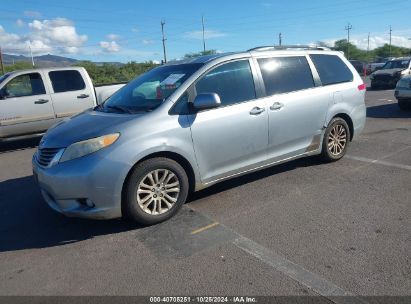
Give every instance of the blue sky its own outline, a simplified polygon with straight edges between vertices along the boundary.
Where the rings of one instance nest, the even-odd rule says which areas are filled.
[[[411,24],[409,23],[411,10],[411,0],[346,0],[276,1],[270,0],[252,1],[248,0],[168,1],[159,0],[155,1],[119,0],[115,1],[81,0],[1,0],[0,23],[0,46],[8,53],[29,55],[29,46],[35,54],[52,54],[97,61],[141,61],[162,59],[162,49],[160,21],[165,20],[166,43],[168,59],[179,58],[190,52],[202,51],[201,15],[205,18],[206,39],[207,49],[214,49],[222,52],[244,50],[257,46],[274,44],[278,42],[278,33],[282,32],[283,44],[305,44],[320,41],[331,43],[337,39],[345,38],[347,33],[344,29],[348,23],[352,23],[351,40],[361,48],[366,48],[368,31],[372,48],[388,42],[389,25],[392,25],[393,44],[411,47]]]

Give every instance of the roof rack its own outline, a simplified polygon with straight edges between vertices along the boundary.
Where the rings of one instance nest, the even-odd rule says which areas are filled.
[[[248,50],[248,52],[255,51],[259,51],[278,50],[299,49],[304,50],[322,50],[326,51],[327,50],[331,50],[330,48],[321,46],[305,45],[283,45],[281,46],[264,46],[253,48]]]

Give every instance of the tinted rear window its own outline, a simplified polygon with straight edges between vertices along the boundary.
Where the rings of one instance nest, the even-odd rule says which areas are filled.
[[[49,72],[49,76],[52,83],[53,89],[55,93],[59,93],[63,92],[83,90],[85,88],[85,84],[83,79],[81,75],[78,71],[74,70],[68,70],[64,71],[55,71]]]
[[[334,55],[311,54],[310,56],[319,74],[323,86],[324,85],[330,85],[340,83],[349,82],[353,80],[353,74],[347,66],[338,56]]]
[[[310,67],[306,58],[302,56],[296,57],[278,57],[258,59],[258,61],[261,71],[267,95],[272,95],[282,93],[286,93],[310,88],[314,87],[314,83]]]

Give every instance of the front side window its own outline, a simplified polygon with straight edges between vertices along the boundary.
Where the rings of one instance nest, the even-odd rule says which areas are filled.
[[[18,76],[13,79],[8,83],[6,85],[3,90],[4,90],[7,97],[18,97],[38,95],[46,94],[45,88],[40,74],[36,73],[29,73],[31,74],[26,74]]]
[[[255,99],[256,97],[255,87],[250,65],[248,60],[242,60],[224,64],[212,70],[203,76],[197,83],[195,87],[197,94],[206,93],[217,93],[221,100],[223,106],[250,100]]]
[[[159,106],[173,93],[196,71],[204,64],[176,64],[174,65],[166,65],[155,68],[132,81],[114,94],[101,106],[97,110],[108,112],[127,113],[135,113],[148,112],[153,110]]]
[[[409,67],[410,61],[408,60],[391,60],[393,61],[389,61],[381,68],[384,69],[405,69]]]
[[[271,95],[296,91],[311,88],[315,86],[310,67],[306,58],[302,56],[296,57],[278,57],[257,59],[261,71],[267,95]]]
[[[64,92],[73,91],[84,90],[85,86],[84,80],[79,71],[73,70],[65,70],[61,71],[55,71],[49,72],[49,76],[52,84],[54,93],[60,93]]]
[[[353,79],[353,74],[347,66],[338,56],[334,55],[312,54],[310,56],[319,74],[323,86],[347,82],[351,82]]]

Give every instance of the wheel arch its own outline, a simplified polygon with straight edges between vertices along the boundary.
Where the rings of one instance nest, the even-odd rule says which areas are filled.
[[[350,140],[351,142],[354,136],[354,127],[353,122],[351,118],[348,114],[344,113],[339,113],[335,115],[334,115],[330,121],[335,118],[340,118],[344,120],[345,120],[348,125],[350,133]]]
[[[155,152],[145,156],[139,160],[131,167],[126,176],[123,182],[121,194],[121,198],[122,202],[124,201],[125,191],[126,185],[130,177],[136,166],[145,161],[149,159],[160,157],[167,158],[176,161],[179,165],[183,167],[187,175],[189,183],[189,191],[194,193],[196,182],[196,178],[193,167],[187,159],[181,155],[177,153],[168,151],[161,151],[159,152]]]

